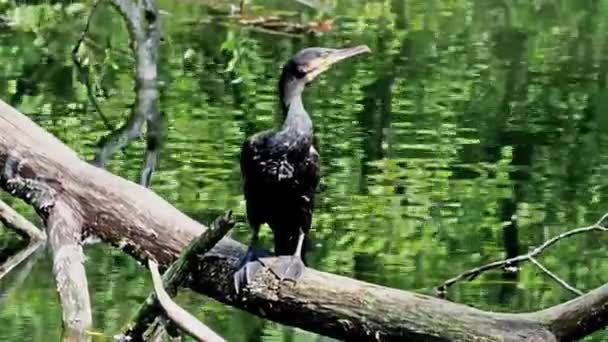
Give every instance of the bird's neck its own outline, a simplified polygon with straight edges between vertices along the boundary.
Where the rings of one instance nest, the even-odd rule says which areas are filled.
[[[295,133],[298,135],[312,135],[312,121],[309,115],[304,108],[302,100],[302,93],[305,87],[304,83],[293,78],[289,78],[284,76],[283,74],[280,85],[280,96],[283,113],[285,118],[281,130]]]
[[[304,108],[301,96],[295,96],[289,103],[286,107],[286,115],[282,126],[282,130],[287,131],[291,131],[300,135],[312,135],[312,121],[310,117]]]

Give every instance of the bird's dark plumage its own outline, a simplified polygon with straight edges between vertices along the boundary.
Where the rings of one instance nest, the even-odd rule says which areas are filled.
[[[301,134],[288,129],[277,132],[273,131],[267,131],[256,134],[245,142],[242,147],[241,158],[241,169],[243,177],[243,189],[247,205],[247,216],[251,225],[255,229],[265,222],[273,229],[274,238],[275,255],[291,255],[295,253],[300,232],[307,233],[311,225],[313,208],[314,194],[319,182],[319,156],[312,144],[312,134]]]
[[[308,48],[301,51],[288,61],[284,67],[279,82],[279,93],[284,116],[284,124],[279,128],[258,133],[247,139],[242,145],[240,162],[244,196],[246,200],[247,216],[253,232],[251,244],[243,267],[235,276],[235,285],[237,289],[250,277],[246,262],[254,259],[252,246],[256,244],[259,229],[262,224],[267,223],[273,231],[275,255],[282,256],[270,268],[279,278],[297,280],[304,268],[302,248],[305,238],[311,226],[315,191],[319,182],[319,156],[312,144],[313,138],[312,122],[302,103],[301,95],[306,85],[333,63],[370,50],[365,45],[347,49]]]

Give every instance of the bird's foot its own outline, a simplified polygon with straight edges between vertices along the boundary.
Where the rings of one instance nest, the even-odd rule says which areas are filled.
[[[288,256],[290,255],[283,255],[272,259],[270,263],[266,265],[277,278],[282,281],[285,280],[290,280],[296,282],[300,279],[306,267],[300,257],[296,255]]]
[[[256,272],[260,269],[262,265],[258,259],[257,255],[252,247],[250,247],[247,252],[246,256],[242,260],[240,269],[234,273],[234,285],[236,293],[239,294],[243,288],[245,288]]]

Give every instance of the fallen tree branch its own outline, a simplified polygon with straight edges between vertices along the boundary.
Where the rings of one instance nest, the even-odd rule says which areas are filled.
[[[144,122],[147,126],[146,137],[146,147],[143,166],[140,175],[140,184],[148,186],[152,172],[155,168],[164,130],[162,113],[158,110],[159,90],[158,92],[157,71],[158,47],[160,43],[161,34],[158,10],[153,0],[143,0],[139,1],[127,0],[111,0],[110,2],[124,19],[131,38],[131,47],[135,56],[135,101],[130,115],[126,123],[100,141],[98,150],[92,162],[95,166],[104,167],[112,155],[142,134]]]
[[[0,168],[0,182],[5,190],[31,204],[44,221],[46,226],[49,244],[53,260],[53,270],[62,308],[62,315],[64,328],[65,340],[86,340],[86,331],[92,324],[92,317],[86,276],[83,263],[84,259],[81,244],[83,221],[78,202],[62,195],[62,184],[59,180],[50,178],[37,176],[32,166],[33,160],[24,157],[15,149],[5,149],[1,154],[2,164]],[[18,131],[13,122],[3,117],[0,121],[0,126]],[[34,131],[20,132],[26,135],[22,138],[35,140],[37,137],[29,135]],[[47,134],[41,129],[37,132],[41,134]],[[0,141],[6,138],[4,131]]]
[[[197,259],[204,255],[220,241],[234,225],[234,221],[232,221],[230,211],[227,214],[216,219],[209,228],[198,237],[193,240],[184,250],[180,256],[163,275],[163,286],[167,291],[170,296],[175,296],[179,286],[183,283]],[[147,298],[135,317],[133,326],[127,330],[125,334],[126,338],[133,341],[138,341],[143,340],[143,334],[150,326],[154,321],[160,310],[156,297],[153,292]]]
[[[39,229],[28,220],[26,219],[8,205],[4,201],[0,200],[0,220],[6,227],[11,229],[15,231],[23,237],[27,237],[33,242],[46,240],[46,235],[43,231]]]
[[[529,252],[512,258],[493,262],[468,270],[449,279],[435,289],[440,297],[444,297],[449,287],[460,281],[466,280],[470,281],[474,279],[482,273],[488,270],[499,268],[504,268],[516,266],[520,262],[525,261],[537,256],[552,245],[563,239],[576,235],[593,231],[607,232],[608,228],[603,226],[604,221],[608,218],[608,213],[606,213],[595,223],[589,226],[576,228],[558,235],[546,241],[539,246],[533,249]]]
[[[225,236],[216,246],[197,262],[186,283],[193,290],[265,318],[340,339],[353,340],[403,340],[422,341],[475,340],[498,341],[566,341],[582,337],[608,325],[608,283],[570,301],[544,310],[528,313],[507,314],[490,312],[416,293],[388,288],[311,269],[307,269],[297,284],[281,282],[268,270],[263,267],[254,275],[246,289],[238,295],[234,291],[233,276],[246,252],[245,246]],[[196,237],[208,229],[188,217],[149,190],[84,162],[71,150],[17,111],[0,101],[0,170],[5,169],[10,156],[22,161],[21,176],[27,180],[35,180],[59,192],[62,197],[76,202],[84,231],[118,247],[141,261],[156,259],[161,267],[167,267],[175,261],[182,250]],[[24,182],[22,191],[14,191],[5,177],[0,177],[0,187],[27,201],[45,218],[48,209],[38,196],[26,196],[27,191],[38,188],[31,182]]]
[[[53,259],[53,271],[61,303],[64,328],[64,340],[71,341],[83,341],[87,339],[86,331],[92,326],[92,316],[88,284],[84,264],[84,254],[80,243],[82,235],[80,231],[82,224],[80,215],[74,212],[72,207],[61,201],[57,201],[47,218],[47,226],[49,237],[49,245]]]
[[[154,289],[157,299],[167,315],[180,329],[199,341],[216,342],[223,342],[226,341],[199,321],[193,316],[173,302],[163,287],[163,281],[158,270],[158,265],[151,259],[148,260],[148,266],[152,275]]]

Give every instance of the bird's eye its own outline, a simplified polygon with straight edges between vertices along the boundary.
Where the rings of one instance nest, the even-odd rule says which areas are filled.
[[[307,73],[306,68],[306,66],[302,65],[298,65],[295,69],[295,76],[298,78],[304,77]]]

